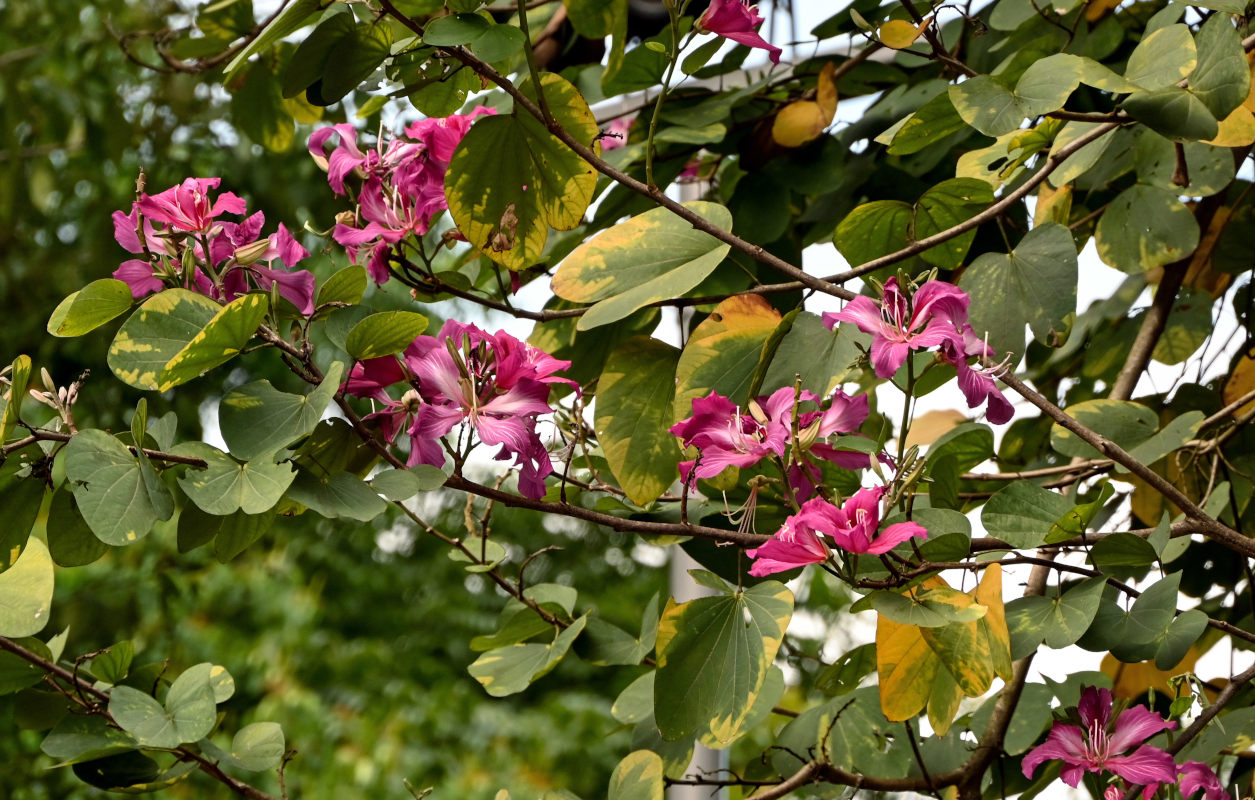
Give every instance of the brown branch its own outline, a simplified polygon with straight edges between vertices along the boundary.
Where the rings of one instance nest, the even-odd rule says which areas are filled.
[[[90,682],[78,676],[69,670],[32,652],[9,638],[0,636],[0,650],[8,651],[75,689],[80,694],[89,695],[107,704],[110,696]],[[278,800],[272,796],[223,772],[218,765],[189,747],[181,746],[171,751],[182,760],[196,761],[199,769],[224,785],[236,794],[249,800]],[[105,708],[101,707],[97,712],[113,720]]]
[[[1017,377],[1008,372],[1000,377],[1003,382],[1056,422],[1140,478],[1179,508],[1199,525],[1199,532],[1247,558],[1255,557],[1255,541],[1241,534],[1210,516],[1172,483],[1133,457],[1120,446],[1078,422],[1049,400],[1029,387]]]
[[[34,429],[30,435],[14,441],[0,448],[0,455],[6,456],[38,441],[69,442],[76,434],[38,429]],[[133,454],[142,453],[150,459],[173,464],[181,464],[203,469],[209,466],[205,460],[195,457],[186,456],[145,448],[139,448],[128,444],[127,449]]]

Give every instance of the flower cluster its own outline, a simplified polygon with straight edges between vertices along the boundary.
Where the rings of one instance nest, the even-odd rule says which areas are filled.
[[[757,31],[764,21],[757,11],[756,6],[750,5],[744,0],[712,0],[707,9],[699,18],[695,25],[697,30],[709,32],[750,47],[767,50],[772,63],[779,64],[782,49],[767,42]]]
[[[391,356],[364,361],[355,365],[343,387],[344,393],[375,399],[385,407],[366,418],[376,420],[388,441],[394,441],[404,429],[410,438],[409,466],[419,463],[442,466],[447,454],[441,440],[458,425],[467,424],[481,443],[501,449],[495,457],[499,460],[512,458],[520,469],[519,491],[534,500],[545,495],[544,478],[554,470],[550,458],[536,431],[537,417],[552,411],[548,399],[552,383],[564,383],[578,388],[574,382],[554,374],[570,366],[569,362],[561,361],[501,331],[492,335],[473,325],[448,320],[436,336],[420,336],[406,348],[400,359]],[[407,386],[400,400],[393,399],[386,389],[398,385]]]
[[[308,148],[315,159],[328,173],[328,181],[335,194],[346,195],[345,178],[353,172],[364,178],[352,223],[338,222],[332,237],[347,249],[354,263],[366,259],[369,274],[376,283],[382,284],[389,279],[388,256],[392,247],[410,234],[421,236],[429,230],[433,218],[448,207],[444,191],[444,179],[455,150],[477,116],[496,113],[494,109],[479,106],[468,114],[424,119],[410,124],[401,135],[392,137],[385,145],[381,139],[378,149],[363,151],[357,146],[357,133],[351,124],[339,124],[317,130],[309,137]],[[328,156],[324,147],[334,135],[338,143]]]
[[[1206,800],[1229,800],[1229,795],[1223,790],[1215,773],[1203,763],[1194,760],[1178,766],[1171,754],[1143,742],[1162,731],[1175,729],[1176,724],[1140,705],[1126,708],[1112,723],[1113,698],[1111,690],[1088,687],[1083,691],[1077,710],[1080,725],[1057,722],[1050,731],[1045,742],[1032,750],[1023,758],[1022,769],[1025,777],[1031,778],[1041,763],[1048,760],[1063,760],[1061,779],[1070,786],[1076,787],[1085,773],[1111,773],[1124,781],[1126,788],[1142,786],[1142,798],[1149,798],[1161,784],[1178,785],[1184,798],[1189,798],[1202,789]],[[1105,792],[1106,797],[1121,797],[1123,793],[1114,785]]]
[[[228,191],[212,196],[220,183],[220,178],[188,178],[178,185],[156,195],[141,194],[128,215],[120,211],[113,212],[115,239],[127,251],[144,257],[124,261],[112,275],[128,285],[136,299],[169,287],[182,287],[226,302],[254,290],[270,291],[273,286],[303,314],[312,314],[315,279],[308,271],[291,269],[309,255],[282,223],[268,237],[262,238],[265,215],[259,211],[238,222],[217,220],[221,214],[244,215],[247,209],[244,200]]]
[[[686,482],[693,476],[704,479],[713,477],[729,466],[748,467],[771,455],[783,457],[791,443],[796,445],[789,466],[789,478],[793,491],[805,499],[813,494],[821,469],[808,457],[813,455],[848,469],[869,467],[870,457],[864,453],[840,449],[824,441],[831,436],[856,431],[869,414],[868,396],[851,397],[838,390],[832,395],[827,409],[820,408],[820,399],[810,391],[782,387],[769,396],[751,401],[745,413],[727,398],[713,392],[706,397],[692,400],[693,415],[673,426],[669,431],[681,439],[685,447],[695,447],[699,452],[697,459],[680,463],[681,474]],[[792,442],[795,411],[798,435],[796,443]]]
[[[850,553],[882,555],[911,537],[927,537],[927,530],[915,522],[894,523],[877,534],[880,523],[880,501],[886,491],[884,487],[860,489],[840,507],[818,496],[803,504],[798,512],[788,517],[780,530],[761,547],[746,552],[755,561],[749,572],[754,576],[762,576],[828,560],[829,548],[820,536],[828,536],[838,548]]]
[[[881,305],[866,296],[855,297],[841,312],[828,312],[823,315],[824,322],[832,329],[839,322],[851,322],[865,333],[872,334],[871,359],[876,375],[882,378],[893,377],[912,351],[936,347],[944,360],[954,366],[958,374],[959,385],[971,407],[975,408],[987,402],[986,415],[990,422],[1001,425],[1011,419],[1014,409],[997,388],[991,373],[969,365],[968,358],[993,356],[993,351],[978,338],[968,321],[969,295],[956,286],[942,281],[928,281],[911,295],[904,294],[895,277],[885,283]]]

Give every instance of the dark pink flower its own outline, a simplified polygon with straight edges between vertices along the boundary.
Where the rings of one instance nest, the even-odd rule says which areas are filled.
[[[794,401],[794,390],[787,387],[776,392],[762,405],[754,403],[752,413],[744,413],[727,398],[713,392],[705,398],[692,400],[693,415],[671,427],[670,432],[681,438],[685,447],[694,446],[700,451],[695,473],[697,478],[707,479],[717,475],[729,466],[748,467],[769,455],[784,456],[790,431],[785,418]],[[687,476],[695,461],[681,463],[682,474]]]
[[[814,531],[806,527],[797,528],[789,524],[794,518],[790,517],[776,534],[760,547],[746,551],[747,555],[755,560],[749,571],[752,576],[761,577],[814,563],[821,563],[827,560],[829,553],[828,548]]]
[[[1014,414],[1014,408],[997,387],[992,371],[982,368],[974,368],[967,363],[970,356],[977,355],[984,355],[982,343],[982,350],[966,351],[959,350],[951,341],[941,343],[940,351],[944,359],[956,368],[959,386],[971,408],[976,408],[987,402],[986,417],[991,423],[1002,424],[1010,420]]]
[[[831,537],[839,548],[852,553],[883,554],[912,537],[926,538],[927,530],[915,522],[894,523],[878,534],[880,519],[879,503],[885,491],[883,487],[860,489],[839,508],[820,497],[806,502],[796,516],[798,526],[805,526]]]
[[[764,20],[757,12],[756,6],[750,5],[743,0],[712,0],[708,8],[696,22],[696,29],[710,32],[747,46],[767,50],[772,63],[779,63],[782,50],[768,42],[759,35],[757,30]]]
[[[1201,789],[1204,793],[1204,800],[1230,800],[1230,795],[1223,789],[1217,776],[1209,767],[1199,761],[1189,761],[1179,767],[1179,787],[1183,798],[1189,799]]]
[[[833,329],[837,322],[851,322],[865,333],[872,334],[871,360],[877,376],[883,378],[892,377],[903,364],[911,351],[937,347],[943,342],[951,342],[958,348],[964,348],[964,328],[967,324],[967,308],[970,300],[966,292],[951,284],[940,281],[928,281],[909,298],[900,290],[896,277],[885,282],[882,302],[879,306],[871,298],[860,296],[849,302],[842,311],[823,313],[824,324]]]
[[[528,347],[504,332],[488,334],[475,326],[448,321],[436,337],[421,336],[405,351],[405,364],[417,381],[423,404],[419,407],[410,431],[418,462],[441,466],[446,455],[438,442],[459,424],[468,424],[482,443],[502,448],[495,458],[502,460],[513,457],[520,469],[519,492],[534,499],[545,495],[544,478],[554,470],[548,454],[536,431],[537,416],[551,412],[548,398],[551,383],[559,380],[551,372],[569,365]]]
[[[1132,785],[1143,786],[1143,797],[1148,799],[1160,783],[1176,783],[1177,767],[1171,755],[1158,748],[1141,744],[1148,738],[1162,731],[1176,728],[1176,722],[1167,721],[1143,706],[1132,706],[1121,713],[1114,725],[1110,724],[1113,702],[1111,690],[1086,687],[1077,708],[1082,726],[1057,722],[1049,733],[1045,742],[1029,752],[1022,761],[1023,774],[1030,779],[1042,761],[1059,759],[1065,762],[1060,776],[1069,786],[1077,787],[1085,772],[1112,772]]]
[[[332,237],[347,249],[353,263],[365,261],[371,278],[380,284],[389,280],[388,258],[393,246],[408,236],[421,236],[427,233],[434,218],[448,207],[444,192],[444,179],[454,151],[477,116],[496,113],[494,109],[479,106],[468,114],[419,120],[376,150],[364,151],[358,148],[355,129],[347,123],[319,129],[309,139],[309,149],[318,164],[328,170],[328,182],[337,194],[346,194],[345,178],[355,171],[365,179],[358,197],[358,210],[353,224],[337,223]],[[339,143],[328,156],[325,145],[335,135]]]
[[[618,117],[611,121],[608,127],[602,134],[600,140],[603,153],[624,147],[627,141],[634,117]]]
[[[210,198],[210,190],[218,188],[221,178],[188,178],[178,185],[156,195],[151,196],[145,195],[140,198],[137,205],[138,210],[149,222],[165,224],[176,230],[191,232],[207,232],[217,216],[222,213],[243,214],[246,206],[242,199],[230,192],[221,193],[216,200]]]

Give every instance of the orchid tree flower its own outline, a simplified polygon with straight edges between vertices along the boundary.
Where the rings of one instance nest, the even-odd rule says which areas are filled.
[[[1218,778],[1213,770],[1201,762],[1197,761],[1190,761],[1178,767],[1179,781],[1178,785],[1183,798],[1191,798],[1200,790],[1204,793],[1203,800],[1230,800],[1230,794],[1223,789]]]
[[[552,462],[536,431],[537,417],[552,411],[548,399],[552,383],[559,381],[551,372],[569,367],[569,362],[560,361],[522,343],[503,331],[491,335],[472,325],[448,321],[436,337],[420,336],[406,351],[404,361],[416,380],[421,398],[410,432],[414,447],[410,462],[442,466],[446,455],[439,441],[461,423],[469,425],[481,443],[502,448],[495,457],[498,461],[512,458],[520,469],[519,489],[522,494],[537,500],[545,494],[544,478],[553,472]]]
[[[836,547],[849,553],[882,555],[912,537],[927,538],[927,529],[915,522],[894,523],[878,533],[880,522],[880,501],[886,491],[884,487],[862,488],[839,507],[819,496],[804,503],[798,512],[788,517],[780,530],[765,544],[746,553],[756,561],[749,571],[752,576],[763,576],[811,563],[819,563],[827,559],[829,549],[822,537],[830,539]]]
[[[210,191],[218,188],[221,178],[187,178],[180,184],[156,195],[144,195],[137,201],[137,209],[149,222],[166,224],[172,229],[185,232],[207,232],[219,214],[228,213],[243,215],[246,209],[244,200],[230,192],[223,192],[215,199],[211,198]]]
[[[680,463],[680,471],[686,482],[691,473],[700,479],[713,478],[729,466],[747,467],[756,464],[768,455],[784,456],[790,431],[785,415],[794,402],[794,390],[787,388],[775,392],[763,405],[753,402],[751,413],[745,413],[727,398],[714,392],[704,398],[695,398],[692,402],[693,415],[669,428],[670,432],[680,438],[685,447],[697,447],[700,458]]]
[[[756,5],[750,5],[744,0],[712,0],[707,9],[698,19],[695,25],[696,30],[712,33],[747,46],[766,50],[772,63],[779,64],[782,49],[768,42],[756,32],[765,20],[758,14]]]
[[[334,240],[346,248],[353,263],[366,262],[369,275],[379,285],[389,280],[388,257],[394,246],[410,235],[421,237],[429,231],[433,219],[448,207],[443,182],[455,150],[477,116],[496,114],[495,109],[479,106],[467,114],[421,120],[408,126],[401,135],[394,136],[383,149],[368,151],[359,150],[356,130],[346,123],[315,130],[308,142],[309,151],[319,165],[327,170],[329,186],[339,195],[346,194],[345,178],[355,172],[364,178],[356,213],[347,214],[348,220],[338,222],[333,232]],[[339,143],[328,155],[325,147],[334,135]]]
[[[1044,743],[1031,750],[1023,759],[1022,769],[1024,776],[1031,779],[1040,763],[1049,760],[1063,760],[1061,779],[1070,786],[1077,787],[1085,772],[1097,773],[1110,772],[1134,786],[1143,786],[1142,797],[1149,798],[1161,783],[1176,784],[1178,770],[1172,756],[1158,748],[1141,743],[1155,734],[1176,728],[1176,724],[1140,705],[1129,707],[1111,724],[1113,698],[1111,690],[1087,687],[1083,692],[1077,709],[1082,726],[1056,722]]]

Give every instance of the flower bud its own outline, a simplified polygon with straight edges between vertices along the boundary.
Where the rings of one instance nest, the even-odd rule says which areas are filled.
[[[804,429],[799,432],[799,440],[798,444],[803,451],[808,450],[814,444],[818,437],[818,433],[822,422],[822,418],[817,418],[809,425]]]
[[[241,265],[249,265],[261,259],[270,248],[270,241],[267,239],[261,239],[249,244],[236,248],[233,254],[237,263]]]
[[[342,211],[335,216],[336,222],[350,227],[354,226],[356,222],[356,216],[354,212],[350,211]]]
[[[747,407],[751,415],[759,424],[766,425],[769,418],[759,403],[755,400],[750,400]]]

